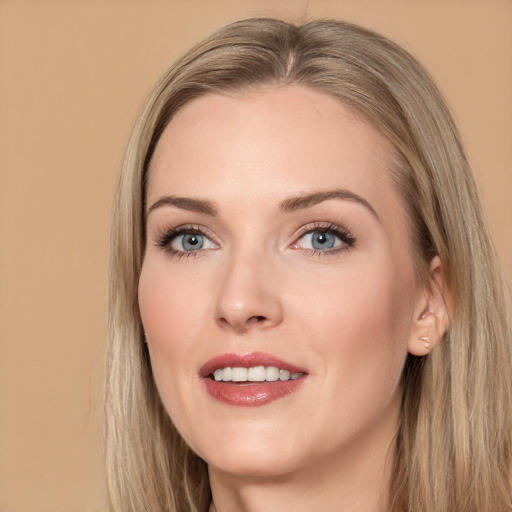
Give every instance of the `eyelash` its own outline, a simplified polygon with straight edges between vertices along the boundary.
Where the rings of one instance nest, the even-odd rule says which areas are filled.
[[[293,245],[295,246],[301,238],[310,233],[317,232],[331,234],[337,237],[341,240],[342,244],[341,246],[333,249],[324,250],[295,247],[295,250],[299,250],[304,253],[310,256],[323,257],[335,255],[337,252],[348,250],[354,246],[356,239],[354,235],[347,229],[332,223],[324,223],[318,222],[306,226],[300,230]]]
[[[212,239],[211,235],[207,234],[202,226],[194,225],[184,225],[186,226],[181,226],[167,230],[159,237],[155,245],[163,250],[173,257],[189,259],[187,258],[196,258],[200,256],[203,251],[180,251],[173,249],[171,245],[174,239],[181,235],[192,234],[199,234],[207,238]]]
[[[354,246],[356,239],[349,230],[332,223],[324,223],[318,222],[311,225],[304,226],[298,233],[292,246],[295,250],[299,250],[305,254],[318,257],[330,256],[339,252],[350,249]],[[186,225],[166,230],[158,239],[155,245],[163,250],[173,257],[182,258],[196,258],[205,252],[200,250],[194,251],[182,251],[176,250],[171,247],[173,240],[179,236],[190,234],[199,234],[209,239],[213,238],[200,226],[196,225]],[[331,234],[339,238],[342,242],[342,246],[332,249],[324,250],[300,248],[295,245],[306,235],[315,232],[326,233]]]

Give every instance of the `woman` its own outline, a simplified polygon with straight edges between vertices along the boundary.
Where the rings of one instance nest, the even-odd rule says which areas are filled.
[[[317,21],[298,26],[271,19],[252,19],[226,26],[188,52],[163,76],[147,102],[134,131],[119,184],[114,221],[110,303],[110,340],[106,438],[108,478],[112,510],[123,511],[345,510],[350,511],[506,511],[510,506],[511,410],[511,356],[501,278],[459,136],[441,96],[422,67],[402,49],[377,34],[346,23]]]

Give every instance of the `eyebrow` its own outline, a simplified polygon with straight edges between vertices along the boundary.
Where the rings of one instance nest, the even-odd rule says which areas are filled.
[[[146,215],[148,215],[155,210],[163,206],[174,206],[186,210],[213,216],[219,215],[217,209],[212,202],[205,200],[190,198],[175,196],[162,196],[148,208]]]
[[[322,191],[315,193],[291,197],[283,201],[280,205],[279,210],[282,212],[292,212],[313,206],[327,200],[334,199],[348,200],[356,202],[366,207],[375,218],[380,221],[380,219],[376,211],[368,201],[351,191],[343,189],[336,189],[332,190]]]
[[[288,198],[281,202],[279,206],[279,211],[283,213],[289,213],[310,207],[330,199],[337,199],[353,201],[365,206],[375,218],[380,221],[380,219],[376,211],[368,201],[353,192],[343,189],[335,189],[296,196]],[[186,210],[213,216],[218,216],[218,210],[212,202],[205,200],[176,196],[162,196],[149,207],[146,215],[163,206],[172,206]]]

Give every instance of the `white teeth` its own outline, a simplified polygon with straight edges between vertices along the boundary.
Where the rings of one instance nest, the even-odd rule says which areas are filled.
[[[242,382],[247,381],[248,368],[240,368],[236,367],[231,369],[232,375],[231,380],[234,382]]]
[[[287,370],[280,369],[272,366],[267,367],[261,366],[249,367],[251,368],[233,367],[235,368],[228,367],[220,369],[216,369],[213,373],[213,377],[215,381],[232,382],[274,382],[278,380],[283,381],[294,380],[299,378],[305,374],[301,373],[292,373]]]
[[[290,379],[290,372],[286,370],[280,370],[279,373],[279,379],[282,381],[286,381]]]
[[[265,380],[271,382],[277,381],[279,378],[279,369],[276,367],[267,367],[266,369],[266,373]]]
[[[248,368],[247,373],[247,380],[253,382],[260,382],[265,380],[266,378],[266,371],[264,366],[258,366],[256,367],[252,367]]]
[[[226,381],[231,381],[232,377],[232,369],[229,367],[222,369],[222,380],[228,382]]]

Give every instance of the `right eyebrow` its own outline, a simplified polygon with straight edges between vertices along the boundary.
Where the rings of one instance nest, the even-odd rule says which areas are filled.
[[[213,216],[218,216],[218,210],[212,202],[205,200],[190,198],[175,196],[162,196],[149,207],[146,212],[146,216],[157,209],[164,206],[172,206],[186,210]]]

